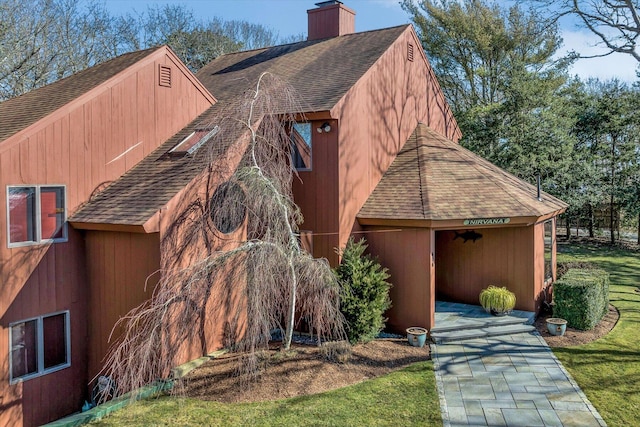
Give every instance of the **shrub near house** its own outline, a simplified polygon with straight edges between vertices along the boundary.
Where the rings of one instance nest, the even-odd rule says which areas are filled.
[[[571,327],[582,330],[592,329],[606,315],[609,304],[609,274],[603,270],[593,269],[579,269],[575,268],[568,270],[566,274],[554,284],[554,316],[566,319]]]
[[[364,253],[367,248],[365,239],[356,242],[351,237],[342,253],[342,263],[335,269],[341,288],[341,297],[340,308],[345,318],[347,325],[347,335],[350,343],[366,342],[375,338],[385,325],[384,313],[392,305],[389,296],[389,290],[391,286],[386,280],[390,277],[386,269],[381,266],[378,261],[369,255]]]

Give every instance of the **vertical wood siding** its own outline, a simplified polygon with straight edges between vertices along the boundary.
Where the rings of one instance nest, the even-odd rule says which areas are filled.
[[[77,411],[82,404],[85,394],[87,379],[85,358],[87,350],[86,297],[87,288],[84,270],[84,245],[82,235],[74,230],[69,231],[69,243],[42,247],[34,257],[32,251],[24,249],[15,252],[10,260],[3,260],[0,270],[4,277],[14,270],[24,284],[12,302],[6,305],[1,319],[0,340],[0,425],[41,425],[64,414]],[[30,379],[14,385],[9,385],[9,323],[62,310],[69,310],[71,333],[71,366],[56,372]]]
[[[404,229],[391,231],[380,227],[367,227],[364,234],[369,246],[368,251],[377,256],[382,266],[388,268],[391,277],[388,281],[392,284],[390,295],[392,306],[386,314],[388,318],[387,328],[403,334],[406,328],[416,326],[431,328],[434,324],[435,297],[434,293],[435,281],[435,275],[432,256],[434,237],[433,230],[427,228],[415,229]]]
[[[170,201],[162,213],[160,224],[160,267],[165,274],[170,274],[184,268],[198,264],[216,251],[231,249],[237,247],[237,242],[246,240],[246,218],[245,224],[229,234],[223,235],[214,232],[215,227],[210,220],[209,203],[219,184],[227,179],[223,176],[212,177],[205,171],[197,177]],[[219,349],[229,344],[228,340],[242,335],[246,327],[246,305],[245,280],[242,276],[234,281],[228,280],[218,271],[223,280],[203,281],[191,285],[204,295],[199,302],[204,308],[202,316],[195,320],[190,335],[186,337],[183,331],[171,333],[165,342],[169,346],[174,346],[174,366],[184,363]],[[226,172],[230,175],[237,165],[246,149],[246,141],[241,141],[230,149],[225,160],[230,166]],[[177,305],[173,309],[179,311],[181,306]],[[236,271],[233,277],[238,277]]]
[[[325,121],[312,122],[312,155],[313,171],[299,173],[300,180],[295,179],[293,185],[295,202],[301,207],[304,218],[303,229],[313,231],[314,257],[326,257],[334,267],[340,261],[334,249],[344,247],[351,232],[361,230],[356,220],[357,214],[417,124],[423,122],[444,135],[456,141],[460,136],[460,131],[444,98],[431,68],[420,54],[416,54],[413,61],[407,61],[407,43],[413,43],[416,47],[415,52],[420,52],[420,43],[409,28],[331,111],[331,115],[337,119],[329,121],[333,130],[328,133],[318,133],[314,130]]]
[[[87,303],[83,254],[84,242],[82,236],[71,229],[69,242],[7,249],[7,210],[6,189],[8,185],[66,185],[67,215],[71,215],[94,192],[120,176],[207,108],[211,102],[173,62],[173,57],[163,49],[152,54],[152,60],[134,65],[109,84],[98,86],[85,101],[74,101],[33,126],[33,131],[16,135],[0,143],[0,284],[0,425],[38,425],[78,410],[83,402],[79,392],[85,391],[87,367]],[[66,309],[71,310],[72,367],[64,370],[10,386],[8,379],[8,324],[25,318]],[[117,266],[142,257],[145,264],[150,256],[158,264],[157,255],[129,252],[132,257],[125,261],[120,252],[113,249],[120,243],[101,236],[105,251],[100,267],[110,275],[106,281],[110,284],[129,282]],[[110,297],[122,302],[137,295],[134,290],[124,287],[115,287],[111,295],[102,287],[95,292],[105,292],[101,304],[109,305]],[[169,88],[158,86],[158,64],[170,65],[173,69],[173,87]],[[101,324],[97,328],[99,336],[111,328]],[[93,357],[90,370],[95,371],[97,362]],[[121,307],[111,307],[110,316]],[[129,243],[132,251],[138,243]]]
[[[335,250],[339,245],[339,235],[338,220],[339,214],[338,203],[338,134],[336,121],[328,121],[333,129],[328,133],[317,133],[316,128],[322,125],[325,121],[312,121],[311,125],[312,135],[312,171],[298,171],[298,177],[294,177],[293,184],[294,199],[300,208],[304,217],[304,223],[301,229],[312,230],[311,234],[313,253],[314,257],[326,257],[334,266],[339,262]]]
[[[459,130],[442,94],[430,67],[421,54],[412,61],[407,60],[407,44],[412,43],[419,48],[419,42],[410,28],[403,34],[355,86],[346,95],[331,112],[334,117],[338,117],[339,145],[338,199],[322,209],[333,209],[339,211],[339,246],[343,247],[356,224],[356,216],[407,139],[419,122],[425,123],[438,132],[454,140],[460,138]]]
[[[158,277],[157,273],[160,267],[160,250],[158,233],[146,234],[99,231],[85,231],[87,259],[91,261],[87,264],[88,303],[87,308],[90,314],[88,325],[88,339],[90,351],[88,363],[88,379],[92,378],[100,371],[103,359],[106,355],[110,346],[109,337],[116,322],[132,309],[151,297]]]
[[[455,231],[436,231],[436,291],[438,299],[460,302],[477,305],[480,291],[489,285],[504,286],[516,294],[516,308],[531,311],[538,311],[541,303],[536,300],[541,289],[541,278],[544,273],[543,250],[538,249],[543,243],[543,236],[538,231],[539,226],[517,227],[474,230],[483,236],[475,242],[469,240],[465,243],[461,237],[455,238]]]

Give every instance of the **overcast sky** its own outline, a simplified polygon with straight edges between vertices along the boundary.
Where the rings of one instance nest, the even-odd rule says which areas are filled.
[[[185,4],[195,12],[196,17],[205,19],[217,16],[226,20],[243,20],[254,23],[259,23],[279,33],[281,37],[307,33],[306,10],[314,8],[317,0],[105,0],[109,10],[116,13],[142,12],[150,5],[157,4],[180,3]],[[408,15],[401,8],[398,0],[343,0],[344,5],[356,11],[356,32],[365,31],[410,23]],[[636,75],[637,62],[628,55],[617,54],[601,58],[580,60],[572,67],[572,72],[582,78],[595,77],[602,79],[618,78],[629,82],[637,80]],[[566,50],[573,50],[589,55],[603,53],[602,49],[595,46],[597,41],[591,33],[579,30],[570,21],[564,21],[561,28]]]

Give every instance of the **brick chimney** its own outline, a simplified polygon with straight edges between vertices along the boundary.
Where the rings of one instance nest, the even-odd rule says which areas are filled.
[[[347,34],[351,34],[355,32],[355,12],[345,6],[339,0],[330,0],[316,3],[317,8],[308,10],[308,40],[314,40],[339,36]]]

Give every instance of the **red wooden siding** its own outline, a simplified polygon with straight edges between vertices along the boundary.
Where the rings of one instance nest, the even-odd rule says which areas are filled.
[[[169,202],[160,214],[160,265],[163,272],[170,274],[203,261],[215,251],[237,247],[237,242],[246,239],[246,229],[245,225],[226,235],[216,235],[212,230],[216,228],[210,220],[208,208],[211,198],[219,184],[226,181],[226,176],[210,176],[207,170],[197,177]],[[242,336],[246,327],[244,278],[232,283],[227,280],[211,283],[200,282],[191,286],[201,291],[204,316],[193,325],[193,334],[187,337],[182,334],[172,334],[166,343],[177,347],[174,365],[184,363],[219,349],[228,344],[225,340],[229,335]],[[226,174],[231,174],[246,149],[247,138],[240,138],[238,143],[228,151],[226,159],[219,161],[228,162],[229,168],[223,168]],[[179,305],[172,309],[179,311]]]
[[[347,94],[332,111],[332,115],[339,118],[339,170],[338,174],[339,196],[331,205],[321,207],[339,211],[340,248],[344,245],[353,229],[359,229],[355,217],[380,180],[382,176],[419,122],[424,122],[440,133],[455,140],[459,137],[459,130],[434,78],[430,67],[422,54],[413,61],[407,61],[407,43],[421,46],[410,27],[403,34],[369,71]]]
[[[431,328],[434,324],[434,314],[435,300],[433,279],[434,275],[433,252],[434,232],[427,228],[410,228],[398,229],[378,227],[367,227],[364,235],[369,245],[368,251],[377,256],[381,264],[389,269],[390,277],[389,281],[393,286],[390,291],[392,306],[386,314],[388,317],[387,328],[403,334],[406,328],[416,326]]]
[[[0,206],[0,352],[0,425],[38,425],[79,410],[82,404],[87,381],[87,304],[83,237],[70,229],[69,242],[8,249],[7,244],[7,210],[6,189],[8,185],[65,185],[67,216],[105,184],[116,179],[210,106],[213,99],[184,67],[177,66],[175,57],[168,49],[160,49],[121,73],[31,126],[0,143],[0,192],[3,202]],[[65,309],[70,309],[72,361],[70,368],[25,381],[21,384],[8,385],[8,323]],[[172,66],[172,88],[161,87],[158,83],[158,64]],[[43,203],[44,224],[43,233],[49,233],[55,228],[54,205]],[[159,266],[158,256],[147,250],[134,253],[130,259],[145,265],[153,260]],[[110,272],[109,283],[128,282],[120,270]],[[129,290],[124,287],[116,291],[115,300],[125,300]],[[113,250],[111,260],[122,255]],[[91,366],[94,371],[97,363],[94,359]],[[100,326],[100,333],[106,330],[107,326]]]
[[[419,121],[423,122],[455,141],[460,137],[460,131],[434,77],[433,72],[422,54],[413,61],[407,61],[407,43],[421,46],[412,30],[408,29],[331,111],[331,132],[318,134],[315,129],[327,120],[321,120],[312,123],[312,171],[299,173],[300,180],[294,180],[294,197],[305,218],[303,229],[313,231],[314,256],[328,258],[333,266],[340,262],[334,249],[344,246],[350,234],[360,229],[355,217]]]
[[[160,267],[159,233],[147,234],[95,231],[85,231],[87,259],[91,261],[87,264],[89,293],[88,308],[90,315],[88,329],[89,346],[91,350],[88,363],[88,374],[90,380],[101,370],[103,359],[110,345],[108,340],[115,323],[133,308],[150,298],[158,278],[157,273]]]
[[[544,271],[543,252],[537,250],[538,233],[534,233],[534,227],[520,227],[475,229],[483,236],[475,242],[469,240],[465,243],[461,237],[455,238],[455,231],[436,231],[436,292],[439,299],[479,305],[478,299],[480,291],[489,285],[505,286],[516,294],[517,303],[516,308],[536,312],[539,308],[536,303],[536,289],[540,289],[541,285],[537,283]],[[460,234],[466,230],[459,230]]]
[[[11,277],[24,283],[12,301],[2,300],[3,307],[0,334],[0,425],[40,425],[66,414],[77,411],[83,403],[87,381],[85,360],[87,351],[86,298],[87,284],[83,269],[85,262],[83,237],[72,228],[69,232],[69,243],[40,246],[32,251],[28,248],[15,248],[11,258],[0,260],[0,274],[4,277]],[[71,345],[71,366],[58,371],[10,385],[8,360],[9,350],[9,323],[59,311],[69,309]]]
[[[338,134],[336,121],[328,121],[332,129],[329,133],[317,133],[316,128],[322,125],[326,120],[311,121],[312,152],[311,159],[311,171],[298,171],[298,177],[294,177],[293,184],[294,199],[302,211],[304,218],[304,223],[301,228],[305,230],[312,230],[310,238],[314,256],[327,258],[334,266],[339,260],[334,250],[339,246],[339,233],[338,222],[339,212],[337,208],[338,194]]]

